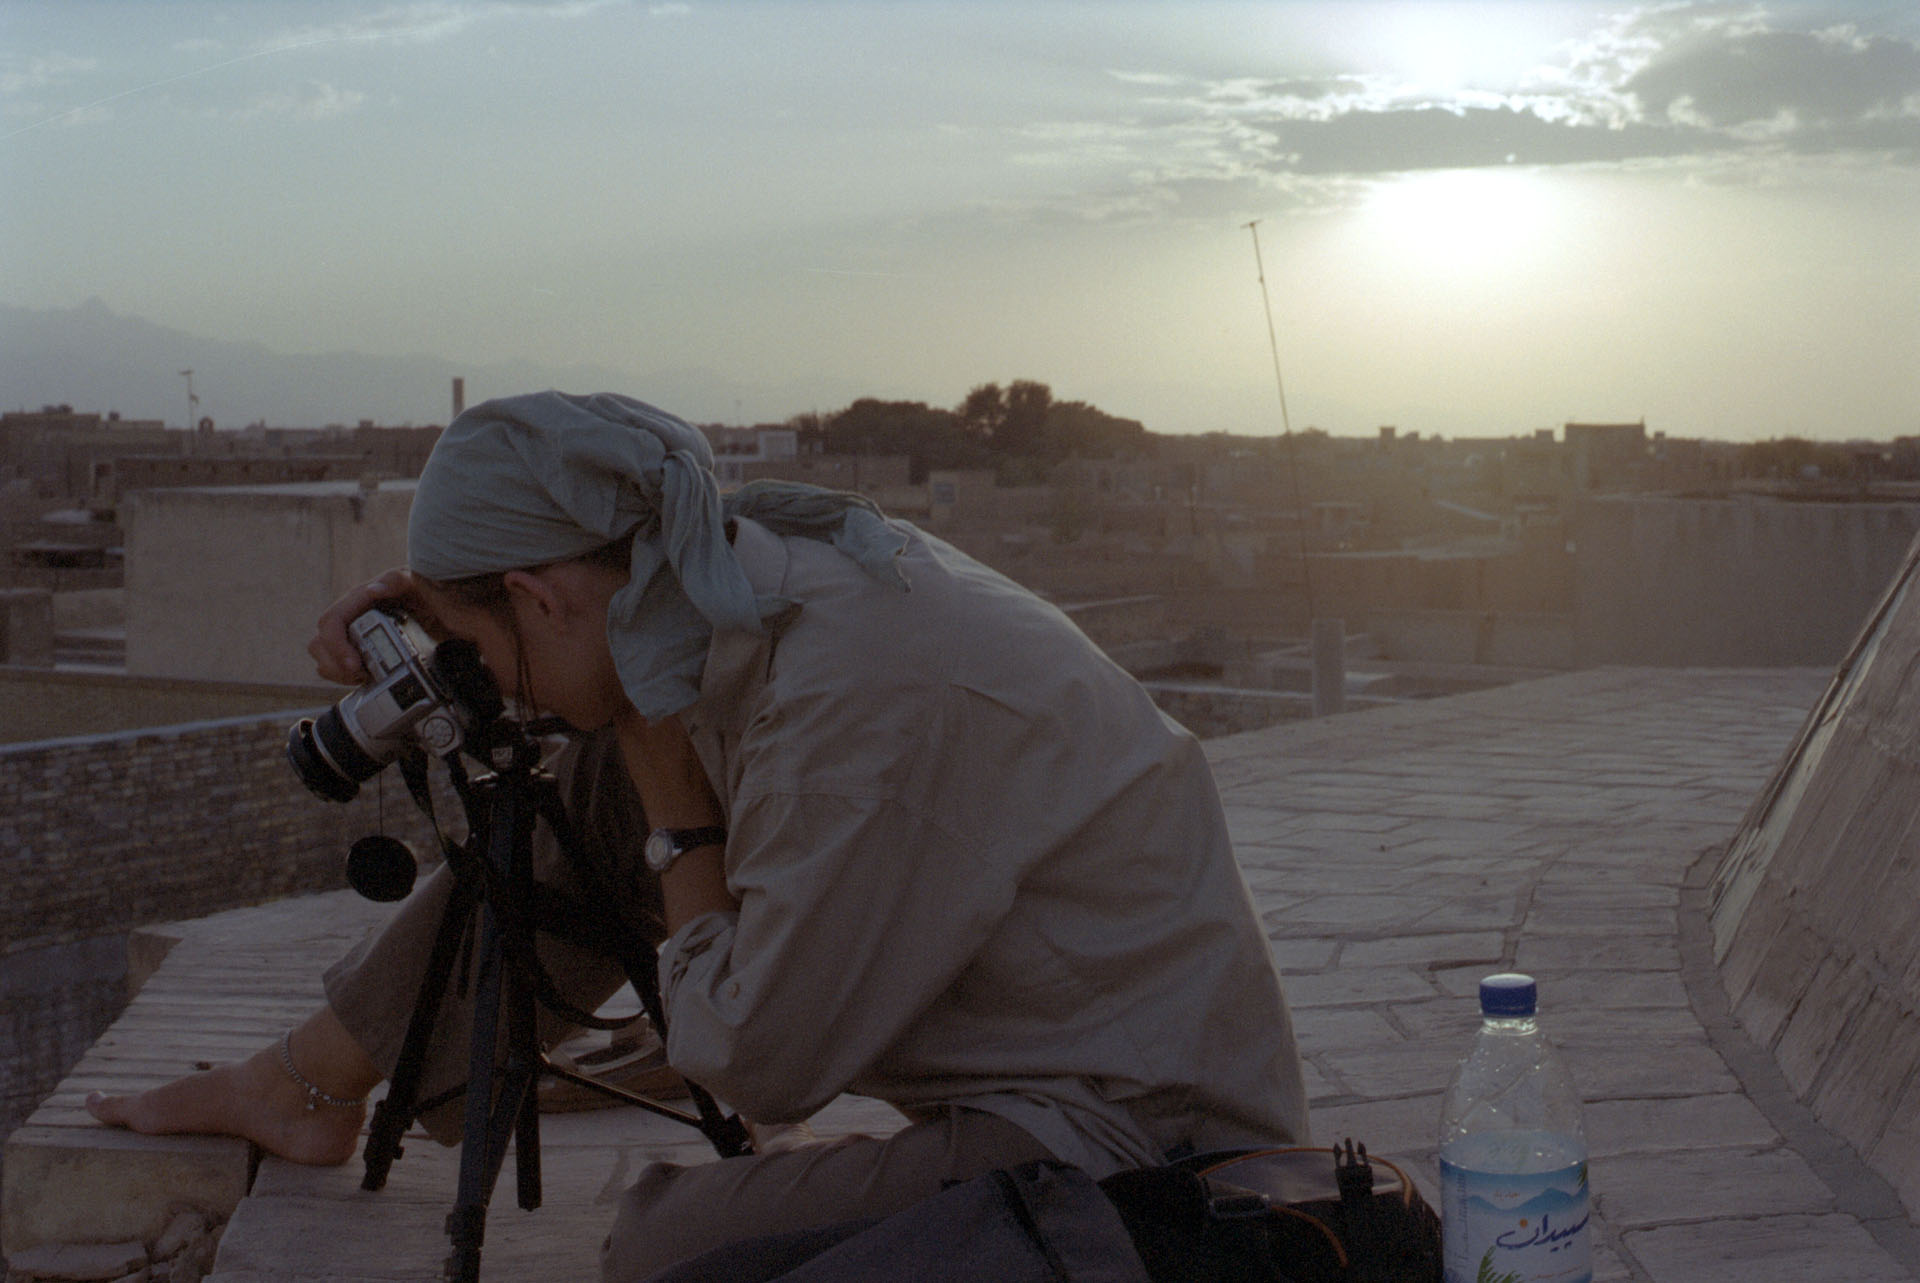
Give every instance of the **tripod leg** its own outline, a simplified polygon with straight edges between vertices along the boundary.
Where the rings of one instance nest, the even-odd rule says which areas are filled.
[[[509,1046],[506,1078],[499,1106],[504,1115],[510,1109],[514,1120],[518,1205],[525,1210],[537,1209],[542,1200],[537,1079],[543,1063],[534,994],[529,980],[515,969],[509,976]],[[532,949],[531,928],[527,928],[525,945]]]
[[[491,904],[483,907],[467,1084],[457,1199],[445,1222],[452,1248],[445,1264],[445,1278],[463,1283],[477,1283],[487,1208],[498,1166],[492,1159],[490,1140],[495,1082],[494,1067],[500,1007],[503,962],[498,924]]]
[[[484,912],[458,1194],[445,1226],[452,1246],[445,1267],[445,1277],[463,1283],[477,1281],[488,1206],[511,1140],[516,1152],[519,1207],[529,1211],[541,1205],[540,1145],[536,1085],[540,1062],[534,994],[507,960],[506,931],[489,905]],[[505,1067],[495,1073],[498,1030],[504,1006],[508,1037]]]
[[[375,1106],[364,1151],[365,1172],[361,1188],[369,1191],[383,1189],[392,1162],[402,1155],[401,1137],[415,1119],[427,1050],[461,944],[478,897],[465,881],[457,881],[444,908],[403,1045],[385,1097]]]
[[[520,965],[533,956],[533,925],[524,903],[532,897],[531,839],[534,813],[517,790],[496,785],[491,788],[485,835],[490,867],[507,878],[509,901],[484,900],[481,910],[481,941],[475,997],[458,1195],[446,1224],[452,1247],[445,1268],[447,1277],[465,1283],[477,1280],[488,1204],[510,1141],[517,1134],[520,1207],[530,1210],[540,1203],[538,1114],[534,1085],[540,1059],[534,992]],[[504,1010],[508,1033],[505,1069],[496,1075],[500,1026]]]

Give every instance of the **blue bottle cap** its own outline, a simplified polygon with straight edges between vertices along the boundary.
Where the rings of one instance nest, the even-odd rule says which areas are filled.
[[[1496,1018],[1523,1018],[1535,1015],[1537,1004],[1537,988],[1535,980],[1530,976],[1517,973],[1503,973],[1485,977],[1479,984],[1479,999],[1482,1016]]]

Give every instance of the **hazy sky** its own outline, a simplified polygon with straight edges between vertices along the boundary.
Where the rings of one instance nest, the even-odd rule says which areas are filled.
[[[96,295],[116,311],[215,338],[257,340],[283,352],[433,353],[475,363],[517,357],[629,369],[641,397],[650,372],[705,367],[730,384],[715,405],[668,406],[696,419],[776,419],[870,394],[954,405],[974,383],[1030,377],[1159,431],[1279,431],[1280,415],[1249,220],[1257,223],[1293,427],[1494,435],[1582,420],[1640,419],[1674,436],[1883,436],[1920,433],[1920,4],[1613,5],[1116,2],[623,3],[0,0],[0,303],[66,309]]]

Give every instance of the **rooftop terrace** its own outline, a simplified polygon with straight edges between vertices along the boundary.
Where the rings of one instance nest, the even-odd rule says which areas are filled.
[[[1824,670],[1712,671],[1598,670],[1218,739],[1209,745],[1239,853],[1294,1007],[1319,1141],[1353,1135],[1437,1189],[1433,1142],[1441,1091],[1478,1018],[1472,994],[1482,974],[1516,966],[1540,978],[1543,1019],[1566,1053],[1585,1098],[1597,1216],[1596,1279],[1642,1283],[1724,1283],[1831,1278],[1867,1283],[1920,1280],[1920,1226],[1889,1185],[1797,1103],[1768,1056],[1734,1023],[1712,962],[1703,901],[1715,860],[1828,681]],[[455,1156],[424,1141],[409,1145],[385,1192],[361,1193],[359,1165],[320,1171],[265,1158],[247,1187],[250,1155],[239,1141],[136,1138],[95,1126],[79,1107],[87,1090],[136,1088],[263,1045],[318,999],[318,970],[381,910],[332,894],[222,914],[172,929],[180,941],[138,999],[8,1147],[7,1242],[58,1241],[83,1223],[122,1240],[151,1240],[167,1199],[200,1188],[237,1199],[210,1278],[226,1283],[438,1278],[444,1247],[440,1223],[454,1196]],[[590,1279],[612,1192],[655,1156],[695,1162],[711,1152],[692,1130],[623,1109],[545,1119],[545,1206],[518,1211],[508,1175],[494,1197],[484,1275]],[[887,1111],[871,1102],[841,1101],[817,1128],[887,1127]]]

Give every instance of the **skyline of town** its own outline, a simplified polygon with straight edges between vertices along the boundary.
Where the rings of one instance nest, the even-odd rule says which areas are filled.
[[[1384,424],[1351,431],[1330,430],[1315,424],[1296,425],[1291,432],[1213,430],[1186,432],[1168,431],[1143,426],[1143,436],[1172,443],[1218,441],[1269,447],[1284,446],[1288,439],[1307,442],[1322,440],[1344,446],[1397,443],[1471,446],[1486,443],[1566,442],[1565,429],[1587,426],[1637,426],[1645,430],[1650,450],[1666,442],[1697,443],[1709,449],[1731,452],[1750,447],[1802,443],[1818,449],[1881,445],[1890,447],[1920,441],[1920,430],[1882,435],[1828,436],[1788,433],[1780,436],[1714,437],[1691,435],[1661,427],[1642,417],[1617,422],[1578,418],[1537,427],[1444,433]],[[217,439],[291,441],[345,436],[370,430],[410,431],[443,429],[453,416],[443,411],[438,417],[398,420],[334,418],[324,422],[298,423],[263,417],[250,422],[201,425],[201,434],[211,431]],[[24,399],[0,412],[9,418],[72,417],[97,419],[103,430],[157,430],[184,437],[193,431],[175,415],[160,412],[150,417],[127,414],[109,404],[67,400],[30,404]],[[958,412],[964,399],[951,403],[905,397],[886,399],[858,395],[845,405],[825,410],[799,410],[782,418],[752,422],[698,421],[693,424],[710,434],[747,434],[820,426],[863,403],[877,402],[888,407],[919,407],[937,414]]]

